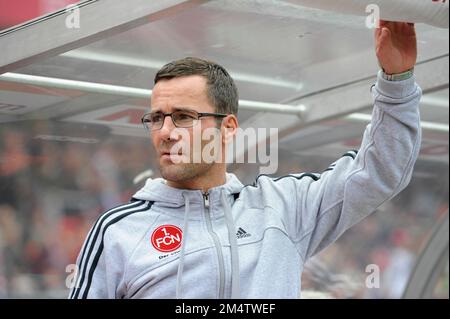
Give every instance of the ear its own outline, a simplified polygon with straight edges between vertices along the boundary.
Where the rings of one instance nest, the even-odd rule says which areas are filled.
[[[233,139],[237,132],[237,130],[239,126],[237,117],[233,114],[229,115],[223,119],[221,127],[222,139],[223,144],[229,144]]]

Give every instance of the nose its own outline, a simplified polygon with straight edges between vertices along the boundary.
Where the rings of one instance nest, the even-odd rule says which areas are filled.
[[[170,135],[172,131],[175,127],[172,120],[171,116],[167,115],[164,118],[162,127],[161,128],[159,131],[159,133],[162,139],[166,140],[170,140]]]

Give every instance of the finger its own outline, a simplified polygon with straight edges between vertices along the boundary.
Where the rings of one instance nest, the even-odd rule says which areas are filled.
[[[390,21],[388,21],[381,19],[379,21],[379,27],[375,29],[375,36],[376,40],[377,38],[378,40],[381,35],[382,31],[383,28],[388,26],[389,22]]]
[[[385,50],[386,46],[386,42],[389,41],[390,33],[389,35],[390,30],[384,27],[382,28],[380,28],[379,35],[376,41],[376,52],[378,56],[380,54]]]
[[[380,41],[382,43],[386,43],[391,40],[392,35],[392,31],[388,28],[387,27],[383,27],[381,30]]]
[[[413,29],[414,29],[414,23],[405,22],[404,24],[403,22],[401,26],[399,26],[399,31],[408,33]]]
[[[390,29],[393,33],[397,34],[401,33],[404,26],[406,26],[406,23],[400,22],[393,22],[393,27]]]
[[[410,23],[404,22],[406,23],[397,23],[395,27],[392,31],[396,34],[405,36],[410,35],[414,35],[415,33],[415,25],[414,23]]]
[[[384,21],[383,27],[392,28],[395,23],[396,22],[390,21]]]
[[[385,27],[381,29],[381,33],[378,40],[377,51],[382,52],[388,47],[391,42],[392,33],[391,32],[388,28]]]
[[[382,31],[381,25],[380,27],[375,29],[375,38],[377,41],[380,37],[381,35],[381,29]]]
[[[415,30],[415,24],[413,23],[408,23],[406,29],[405,33],[409,35],[415,35],[416,31]]]

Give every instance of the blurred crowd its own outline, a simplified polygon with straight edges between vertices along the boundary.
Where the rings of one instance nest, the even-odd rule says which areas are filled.
[[[110,208],[129,201],[137,186],[133,184],[134,177],[151,166],[150,145],[147,139],[115,136],[106,136],[102,132],[96,139],[73,141],[59,141],[54,137],[70,135],[50,122],[30,123],[28,128],[0,127],[0,297],[47,297],[67,295],[65,283],[67,265],[74,263],[84,239],[93,222],[101,213]],[[81,124],[79,132],[72,132],[71,136],[84,137]]]
[[[82,125],[70,132],[62,132],[59,123],[37,121],[8,126],[0,125],[0,298],[66,298],[68,294],[66,266],[74,263],[88,231],[97,217],[107,209],[128,201],[133,193],[142,185],[143,181],[133,182],[136,176],[150,168],[156,170],[149,139],[137,137],[112,135],[99,128],[88,128]],[[434,172],[436,178],[415,181],[397,198],[381,207],[379,211],[345,233],[339,241],[306,263],[303,279],[304,297],[355,298],[400,298],[419,253],[433,225],[448,208],[448,162],[447,173]],[[332,160],[326,159],[297,158],[281,155],[278,175],[294,172],[312,171],[319,172],[325,169]],[[250,170],[241,165],[231,168],[245,184],[255,178],[255,164]],[[376,265],[380,270],[379,287],[367,288],[368,265]],[[437,296],[448,298],[448,267],[443,277],[441,291],[436,292]],[[91,139],[69,140],[50,138],[63,135],[83,137],[83,133]]]

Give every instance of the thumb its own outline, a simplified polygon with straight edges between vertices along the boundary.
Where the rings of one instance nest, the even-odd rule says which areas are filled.
[[[380,38],[380,45],[382,46],[387,44],[391,42],[391,35],[392,37],[391,31],[387,28],[382,28]]]
[[[378,58],[382,58],[386,53],[388,49],[391,45],[390,46],[391,40],[391,31],[387,28],[383,27],[380,31],[378,36],[376,48],[376,51]]]

